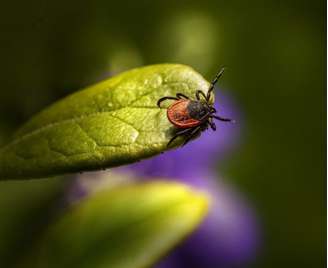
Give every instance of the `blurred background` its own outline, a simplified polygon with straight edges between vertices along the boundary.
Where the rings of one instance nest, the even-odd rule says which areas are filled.
[[[302,0],[230,1],[206,0],[175,1],[169,0],[149,1],[145,0],[133,1],[43,1],[33,0],[7,3],[2,5],[0,13],[1,40],[0,135],[0,145],[5,144],[16,129],[34,114],[56,100],[88,85],[128,69],[149,64],[170,62],[190,65],[204,76],[207,80],[211,80],[222,65],[228,67],[217,89],[217,101],[222,115],[237,116],[237,126],[223,126],[215,133],[209,133],[212,137],[220,139],[219,149],[211,153],[213,166],[209,175],[204,176],[217,184],[219,196],[230,195],[225,189],[227,185],[243,199],[242,203],[252,212],[251,228],[247,228],[247,239],[256,241],[245,245],[252,250],[247,253],[238,243],[233,245],[232,260],[240,258],[240,262],[225,261],[222,267],[325,267],[326,222],[325,189],[326,86],[325,82],[326,66],[326,2],[321,0],[309,1]],[[21,188],[19,182],[0,184],[0,260],[12,260],[51,216],[53,209],[51,201],[57,199],[67,186],[67,180],[58,179],[50,181],[35,181]],[[192,267],[185,264],[177,265],[187,250],[178,249],[163,267]],[[196,267],[216,268],[218,264],[201,265],[203,256],[194,256],[201,263]],[[155,174],[183,178],[180,174]],[[138,173],[141,167],[130,168]],[[245,227],[242,220],[238,230]]]

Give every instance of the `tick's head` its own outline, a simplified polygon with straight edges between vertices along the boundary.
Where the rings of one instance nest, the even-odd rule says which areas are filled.
[[[221,121],[233,122],[234,123],[235,121],[231,119],[225,118],[222,117],[217,115],[217,112],[215,108],[211,105],[206,102],[198,101],[190,101],[187,107],[188,112],[191,118],[204,122],[211,118],[214,118]]]
[[[187,107],[188,111],[189,114],[191,118],[199,120],[203,120],[209,116],[212,112],[212,108],[206,102],[198,101],[190,101]]]

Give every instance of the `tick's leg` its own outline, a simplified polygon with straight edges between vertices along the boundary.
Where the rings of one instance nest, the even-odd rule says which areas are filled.
[[[167,146],[168,148],[170,144],[178,137],[192,131],[194,129],[192,128],[187,128],[189,129],[184,129],[179,131],[173,136],[169,142],[168,142]]]
[[[178,100],[178,98],[176,97],[167,96],[165,97],[160,98],[157,102],[157,106],[160,107],[161,102],[163,102],[163,101],[171,99],[172,100]]]
[[[218,116],[212,115],[210,116],[218,120],[223,121],[235,123],[235,120],[229,119],[230,118],[225,118]]]
[[[176,96],[178,99],[185,98],[185,99],[189,99],[189,97],[181,93],[177,93]]]
[[[200,90],[197,90],[196,93],[196,99],[199,100],[200,100],[200,95],[202,95],[206,101],[206,96],[204,92]]]
[[[215,85],[224,72],[225,68],[223,67],[217,74],[214,79],[211,83],[210,87],[207,93],[206,100],[209,101],[211,96],[211,94],[213,90]]]
[[[206,114],[201,118],[198,120],[204,123],[206,120],[207,122],[207,119],[211,116],[210,113],[209,111],[207,114]]]
[[[214,132],[215,130],[216,132],[216,126],[212,119],[213,118],[209,118],[208,123]]]
[[[184,146],[194,137],[198,135],[201,131],[201,127],[199,126],[197,127],[196,127],[193,129],[192,130],[188,136],[187,137],[182,146]]]

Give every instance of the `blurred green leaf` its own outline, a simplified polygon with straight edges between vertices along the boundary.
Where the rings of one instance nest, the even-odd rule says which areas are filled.
[[[157,181],[157,182],[148,183],[125,186],[110,190],[103,190],[94,194],[75,205],[46,231],[37,247],[21,267],[31,267],[35,268],[42,267],[61,267],[98,268],[96,267],[129,268],[148,267],[152,265],[170,249],[196,228],[205,215],[207,208],[208,200],[204,194],[195,192],[188,187],[181,184]]]
[[[14,140],[0,151],[0,179],[21,179],[52,176],[65,173],[97,169],[116,166],[132,162],[155,155],[167,149],[166,145],[172,136],[173,128],[166,116],[166,109],[161,109],[156,106],[157,99],[167,95],[175,95],[178,91],[192,97],[198,89],[206,92],[209,84],[197,73],[188,66],[173,64],[162,64],[132,70],[102,82],[69,96],[46,109],[33,118],[19,130]],[[177,145],[182,141],[178,140]]]

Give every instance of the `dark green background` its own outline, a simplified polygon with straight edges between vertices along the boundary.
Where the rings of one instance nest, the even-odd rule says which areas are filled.
[[[326,160],[325,147],[326,97],[325,93],[326,53],[325,1],[301,1],[297,0],[279,1],[217,1],[211,0],[173,1],[17,1],[2,5],[0,13],[1,72],[0,105],[0,142],[5,143],[12,131],[36,112],[57,99],[111,74],[137,66],[155,63],[174,62],[189,64],[210,80],[221,64],[230,67],[222,82],[222,87],[234,96],[243,114],[241,146],[219,167],[230,181],[239,187],[255,205],[261,221],[264,236],[257,261],[258,267],[323,267],[325,260],[326,220],[325,197],[325,166]]]

